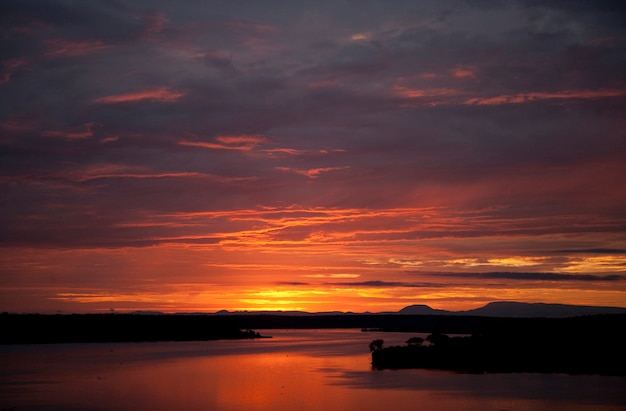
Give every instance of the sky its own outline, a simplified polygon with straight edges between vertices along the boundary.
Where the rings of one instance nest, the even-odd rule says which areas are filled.
[[[145,311],[186,312],[229,310],[394,311],[416,303],[449,310],[470,310],[496,300],[626,307],[626,7],[622,1],[420,1],[344,0],[134,1],[3,0],[0,9],[0,311],[58,313]]]

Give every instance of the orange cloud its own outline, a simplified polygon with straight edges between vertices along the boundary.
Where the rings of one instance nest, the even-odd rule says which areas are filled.
[[[258,144],[263,142],[266,140],[264,137],[256,135],[229,135],[227,136],[216,136],[216,141],[226,144]]]
[[[405,98],[414,98],[437,97],[442,97],[455,95],[459,94],[459,91],[455,89],[444,88],[422,89],[413,89],[408,87],[400,86],[396,86],[394,89],[394,95]]]
[[[470,98],[463,103],[469,105],[490,105],[515,104],[531,102],[540,100],[563,99],[593,99],[626,96],[626,90],[622,89],[606,89],[602,90],[569,90],[557,92],[537,92],[525,93],[487,97],[482,97]]]
[[[334,167],[327,167],[307,169],[295,169],[287,167],[275,167],[277,170],[289,172],[294,172],[305,176],[311,178],[317,178],[320,174],[328,172],[333,171],[341,170],[350,168],[350,166],[338,166]]]
[[[146,100],[151,101],[166,102],[170,103],[178,100],[185,95],[179,92],[173,91],[165,87],[155,89],[142,91],[131,93],[112,95],[103,97],[93,100],[94,103],[101,103],[110,104],[142,101]]]
[[[407,105],[421,105],[436,106],[456,101],[455,97],[457,97],[461,94],[460,90],[448,88],[438,88],[416,89],[398,85],[393,88],[393,94],[397,97],[404,99]]]
[[[253,135],[233,135],[231,136],[218,136],[214,139],[217,142],[194,141],[184,140],[179,142],[178,144],[185,146],[199,147],[211,149],[224,150],[249,151],[253,149],[257,145],[267,140],[263,136]]]

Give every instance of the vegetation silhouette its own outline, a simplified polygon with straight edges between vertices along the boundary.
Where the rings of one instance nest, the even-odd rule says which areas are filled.
[[[0,317],[0,326],[3,331],[0,335],[0,344],[76,343],[115,342],[181,341],[231,339],[266,338],[251,329],[240,329],[233,322],[216,321],[210,317],[199,315],[159,315],[137,314],[82,314],[62,315],[16,314],[2,313]]]
[[[369,348],[371,352],[373,352],[378,351],[383,349],[384,341],[385,340],[379,339],[375,339],[369,344]]]
[[[437,332],[431,334],[424,340],[419,337],[410,338],[404,346],[383,347],[384,341],[376,340],[376,346],[381,348],[372,350],[373,341],[370,346],[373,369],[390,369],[413,368],[438,369],[472,373],[510,373],[515,372],[614,375],[626,376],[626,357],[624,353],[626,338],[618,325],[623,325],[624,317],[591,316],[573,321],[563,321],[551,322],[551,327],[542,326],[532,329],[524,328],[504,327],[497,330],[493,329],[464,336],[452,336]]]

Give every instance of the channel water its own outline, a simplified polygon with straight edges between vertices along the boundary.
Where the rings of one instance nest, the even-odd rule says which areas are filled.
[[[311,410],[367,410],[514,411],[609,411],[626,410],[626,378],[589,375],[532,374],[468,374],[431,370],[372,370],[368,345],[373,339],[383,339],[386,345],[403,345],[408,338],[426,334],[364,332],[354,329],[317,329],[313,330],[258,330],[264,335],[271,335],[271,339],[182,342],[30,345],[0,345],[0,410],[103,410],[242,410],[306,411]]]

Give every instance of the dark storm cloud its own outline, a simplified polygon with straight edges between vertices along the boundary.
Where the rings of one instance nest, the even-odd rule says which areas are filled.
[[[377,280],[372,280],[370,281],[346,282],[334,282],[324,283],[328,285],[346,287],[363,287],[386,288],[395,288],[399,287],[404,288],[436,288],[445,287],[445,285],[438,283],[424,283],[402,282],[391,281]]]
[[[280,282],[277,282],[276,285],[295,286],[307,286],[311,284],[304,282],[295,282],[284,281]]]
[[[602,254],[615,255],[626,254],[626,250],[622,249],[604,248],[591,248],[589,249],[578,249],[558,250],[557,253],[572,254]]]
[[[438,273],[437,276],[448,277],[468,278],[481,279],[501,279],[525,281],[558,281],[603,282],[610,282],[626,280],[626,276],[622,275],[602,275],[580,274],[550,273],[532,272],[489,272],[485,273]]]
[[[373,280],[371,281],[349,282],[331,283],[336,285],[340,284],[344,286],[369,287],[393,287],[406,286],[406,284],[399,282],[394,282],[378,280]]]
[[[282,203],[321,206],[372,207],[408,204],[463,191],[453,205],[479,207],[511,203],[509,216],[558,213],[567,208],[619,210],[624,201],[611,199],[618,172],[606,167],[579,169],[606,162],[619,163],[626,151],[621,118],[625,105],[623,8],[615,3],[443,2],[297,2],[198,3],[194,2],[85,2],[9,1],[0,3],[0,29],[4,38],[1,59],[0,147],[6,243],[97,244],[112,243],[158,244],[189,229],[159,233],[137,228],[122,231],[113,227],[144,215],[143,211],[181,212]],[[259,136],[263,139],[250,146],[219,148],[219,136]],[[445,230],[389,234],[388,239],[411,239],[442,236]],[[555,227],[530,226],[513,228],[505,233],[553,233]],[[276,238],[294,240],[308,237],[307,229],[292,228]],[[573,188],[591,183],[591,172],[598,176],[589,194]],[[594,231],[616,231],[615,223],[594,224]],[[454,235],[475,236],[478,230],[468,230]],[[589,231],[588,226],[561,231]],[[356,234],[366,240],[379,234]]]

